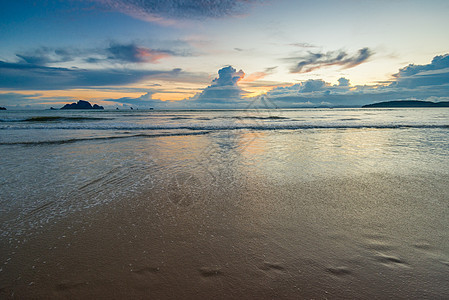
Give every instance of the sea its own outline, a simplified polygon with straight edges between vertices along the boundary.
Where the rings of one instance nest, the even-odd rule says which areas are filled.
[[[289,109],[248,107],[240,110],[0,110],[0,296],[41,298],[110,296],[117,299],[153,296],[157,298],[291,298],[423,298],[444,299],[449,295],[449,108],[311,108]]]

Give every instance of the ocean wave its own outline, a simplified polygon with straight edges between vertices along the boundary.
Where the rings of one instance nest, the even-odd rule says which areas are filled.
[[[290,118],[278,116],[269,116],[265,117],[257,116],[220,116],[211,118],[203,117],[196,117],[176,116],[178,117],[173,117],[169,119],[172,120],[187,120],[191,119],[196,120],[216,120],[221,119],[242,120],[246,120],[244,119],[253,120],[287,120]]]
[[[262,120],[286,120],[290,118],[279,116],[269,116],[265,117],[257,116],[232,116],[230,117],[218,117],[215,119],[236,119],[238,120],[243,119]]]
[[[358,118],[354,118],[356,117],[352,118],[344,118],[338,120],[340,121],[358,121],[362,119]]]
[[[94,137],[86,138],[82,138],[64,139],[58,140],[36,141],[29,141],[7,142],[3,142],[5,143],[0,142],[0,145],[27,145],[31,146],[40,145],[54,145],[67,144],[85,141],[90,141],[113,140],[117,139],[142,138],[155,138],[159,137],[180,136],[203,135],[211,133],[208,131],[202,131],[200,132],[168,133],[150,134],[140,134],[121,136]]]
[[[110,118],[87,117],[73,117],[51,116],[36,116],[38,117],[20,118],[14,118],[0,119],[0,122],[55,122],[68,121],[72,122],[77,121],[97,121],[110,120]]]
[[[193,118],[190,117],[174,117],[169,119],[173,120],[188,120]]]
[[[361,129],[365,128],[380,129],[422,128],[436,128],[445,129],[449,128],[449,124],[361,124],[331,123],[326,124],[304,123],[280,123],[246,124],[224,123],[218,124],[191,124],[187,125],[173,124],[169,125],[165,124],[161,125],[123,124],[110,124],[101,123],[97,124],[70,124],[46,126],[42,125],[15,126],[7,125],[0,126],[0,130],[46,130],[50,129],[61,130],[111,130],[132,131],[171,130],[193,130],[191,131],[204,130],[214,131],[221,130],[237,130],[241,129],[260,130],[281,130],[288,129],[292,130],[299,129]]]

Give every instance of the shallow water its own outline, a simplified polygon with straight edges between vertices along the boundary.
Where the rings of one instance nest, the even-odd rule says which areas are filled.
[[[360,109],[334,110],[323,110],[112,112],[9,112],[0,116],[0,147],[3,161],[0,167],[1,272],[0,295],[21,297],[204,298],[443,298],[449,294],[449,283],[446,275],[449,267],[449,186],[449,109],[401,109],[379,110]]]

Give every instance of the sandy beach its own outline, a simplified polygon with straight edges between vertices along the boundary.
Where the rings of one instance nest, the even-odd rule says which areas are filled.
[[[373,116],[373,111],[311,111],[286,112],[283,119],[252,118],[245,126],[266,126],[268,130],[231,129],[223,128],[205,132],[204,126],[192,133],[175,129],[173,134],[159,129],[155,134],[131,133],[115,129],[122,117],[111,112],[106,120],[82,120],[94,129],[71,131],[52,128],[53,123],[16,125],[32,127],[26,130],[18,129],[3,138],[8,142],[0,145],[5,163],[0,165],[1,194],[0,297],[7,299],[272,299],[424,299],[444,299],[449,293],[449,261],[448,150],[444,140],[447,134],[446,124],[430,127],[425,123],[412,127],[395,128],[378,124],[374,114],[372,128],[364,128],[351,123],[344,128],[321,128],[277,129],[272,131],[270,126],[287,123],[297,115],[314,114],[313,120],[326,115],[348,119],[355,114]],[[228,119],[242,112],[215,112],[217,120]],[[44,135],[35,135],[45,124],[53,134],[49,142]],[[143,116],[164,121],[163,116],[135,114],[136,122],[141,122]],[[193,112],[191,120],[204,119],[205,112]],[[395,118],[409,112],[387,111]],[[79,126],[70,120],[56,126]],[[127,115],[122,118],[130,122],[134,116]],[[167,112],[167,118],[173,119],[173,112]],[[411,118],[421,112],[411,111]]]
[[[119,203],[107,205],[84,214],[75,214],[65,220],[46,225],[44,231],[31,235],[23,245],[15,249],[2,246],[3,254],[15,250],[10,262],[2,267],[1,291],[2,297],[26,298],[177,299],[202,299],[206,298],[235,299],[311,298],[316,299],[361,298],[444,298],[449,292],[449,281],[446,275],[449,265],[447,230],[447,213],[448,177],[397,177],[379,174],[365,176],[290,183],[285,185],[277,185],[272,182],[247,182],[225,192],[212,186],[200,198],[191,199],[191,204],[184,206],[166,200],[163,187],[124,198]]]

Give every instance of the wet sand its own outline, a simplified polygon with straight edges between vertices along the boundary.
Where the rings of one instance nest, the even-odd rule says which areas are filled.
[[[411,176],[396,176],[382,173],[314,179],[307,181],[293,178],[287,182],[254,175],[238,182],[226,182],[226,175],[199,190],[194,180],[202,180],[202,175],[188,173],[178,176],[176,188],[170,183],[124,195],[120,200],[77,213],[37,228],[19,245],[2,243],[0,253],[5,264],[1,267],[0,298],[137,299],[271,299],[275,298],[292,299],[390,298],[441,299],[449,296],[449,204],[449,178],[445,175],[428,173]]]

